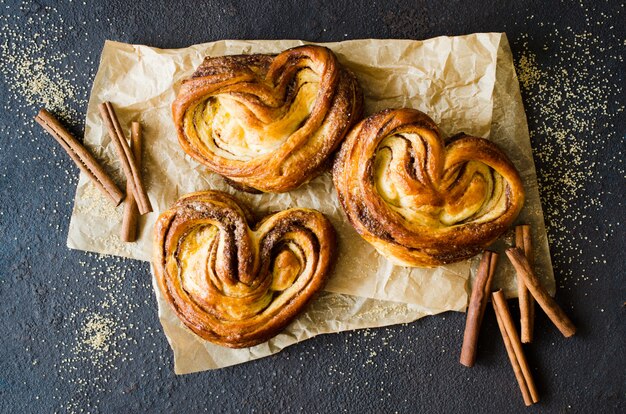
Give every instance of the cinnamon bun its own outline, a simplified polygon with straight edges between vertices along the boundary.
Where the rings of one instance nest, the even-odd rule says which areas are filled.
[[[445,145],[436,124],[424,113],[411,109],[390,109],[375,114],[356,125],[342,145],[334,165],[333,177],[340,201],[349,220],[360,235],[391,261],[401,265],[419,267],[431,267],[466,259],[476,254],[493,242],[511,226],[523,206],[524,191],[521,179],[513,164],[499,147],[485,139],[460,134],[454,137]]]
[[[289,49],[277,55],[263,54],[207,57],[190,79],[184,82],[173,104],[173,118],[177,128],[179,141],[185,152],[214,172],[224,176],[239,189],[250,191],[285,192],[296,188],[320,173],[330,155],[338,146],[351,126],[360,119],[362,112],[362,94],[355,77],[338,62],[333,52],[324,47],[309,45]]]
[[[286,210],[270,215],[251,227],[252,219],[250,212],[233,197],[223,192],[207,191],[186,195],[161,215],[156,223],[153,266],[160,290],[182,322],[197,335],[213,343],[235,348],[249,347],[266,341],[277,334],[290,323],[323,286],[328,276],[336,249],[334,229],[328,220],[316,210],[296,208]]]

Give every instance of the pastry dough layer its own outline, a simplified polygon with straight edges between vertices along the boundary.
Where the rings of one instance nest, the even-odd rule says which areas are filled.
[[[510,227],[522,208],[524,200],[524,189],[518,173],[506,155],[493,143],[485,139],[460,134],[454,137],[445,145],[434,122],[420,111],[409,109],[389,109],[373,115],[356,125],[345,140],[335,162],[333,175],[341,203],[350,221],[360,235],[376,247],[379,252],[398,264],[419,267],[430,267],[462,260],[475,255],[494,241]]]
[[[316,46],[302,46],[287,50],[278,55],[241,55],[206,58],[191,78],[184,82],[172,107],[180,144],[186,152],[211,170],[226,177],[243,189],[271,192],[284,192],[295,188],[321,172],[324,162],[340,143],[349,129],[359,118],[362,112],[362,94],[354,76],[340,65],[333,53],[327,48]]]
[[[308,209],[290,209],[268,216],[254,227],[250,227],[251,214],[231,196],[223,192],[208,191],[186,195],[160,216],[155,227],[154,268],[159,286],[164,296],[184,324],[199,336],[214,343],[235,348],[248,347],[264,342],[277,334],[292,320],[324,285],[334,257],[335,245],[335,234],[331,224],[320,212]]]

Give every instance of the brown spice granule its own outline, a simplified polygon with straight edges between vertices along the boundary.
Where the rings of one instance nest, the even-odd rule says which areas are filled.
[[[56,14],[56,8],[49,6],[42,6],[44,12],[31,15],[27,12],[28,4],[20,6],[22,13],[8,13],[0,16],[0,26],[2,35],[0,39],[0,72],[7,81],[8,88],[20,109],[26,109],[30,107],[45,107],[66,120],[78,118],[78,113],[69,105],[86,103],[87,88],[76,80],[76,76],[72,72],[72,68],[67,62],[71,60],[66,53],[55,47],[68,31],[74,30],[72,26],[67,27],[61,17]],[[26,32],[18,27],[32,27],[34,31]],[[74,59],[80,54],[72,53]]]
[[[83,327],[82,331],[83,339],[82,343],[86,345],[88,349],[96,353],[109,351],[109,342],[111,339],[116,326],[114,320],[108,317],[97,314],[92,314],[87,320]]]

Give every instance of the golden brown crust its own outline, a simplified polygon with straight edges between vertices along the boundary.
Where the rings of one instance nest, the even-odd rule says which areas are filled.
[[[459,134],[445,146],[435,123],[424,113],[411,109],[389,109],[373,115],[356,125],[343,143],[334,165],[333,176],[340,200],[349,220],[360,235],[377,248],[382,255],[403,266],[430,267],[463,260],[475,255],[494,241],[510,227],[522,208],[524,199],[524,189],[518,173],[506,155],[493,143],[485,139]]]
[[[362,112],[362,94],[355,77],[346,69],[341,66],[332,52],[324,47],[308,45],[289,49],[275,56],[262,54],[213,57],[207,57],[190,79],[184,82],[172,107],[174,122],[177,128],[179,141],[185,152],[215,172],[246,188],[269,192],[285,192],[296,188],[320,173],[325,161],[338,146],[351,126],[360,119]]]
[[[186,195],[160,216],[156,223],[153,263],[158,284],[164,296],[182,322],[197,335],[216,344],[237,348],[253,346],[266,341],[276,335],[294,319],[325,283],[334,259],[336,244],[334,229],[328,220],[318,211],[296,208],[282,211],[265,218],[253,228],[248,226],[252,221],[250,213],[231,196],[223,192],[205,191]]]

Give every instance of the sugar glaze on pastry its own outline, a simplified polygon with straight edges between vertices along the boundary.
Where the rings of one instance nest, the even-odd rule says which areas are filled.
[[[475,255],[494,241],[510,227],[523,206],[524,190],[519,174],[507,156],[493,143],[485,139],[460,134],[454,137],[445,145],[436,125],[425,113],[411,109],[390,109],[375,114],[356,125],[343,144],[334,165],[334,180],[342,206],[354,228],[382,254],[397,264],[419,267],[430,267],[462,260]]]
[[[281,211],[265,218],[254,226],[250,212],[233,197],[224,192],[206,191],[186,195],[160,216],[155,226],[153,265],[160,290],[182,322],[197,335],[213,343],[235,348],[249,347],[266,341],[277,334],[293,320],[324,285],[333,262],[336,248],[335,232],[329,221],[316,210],[296,208]]]
[[[267,192],[284,192],[296,188],[321,172],[328,157],[338,146],[351,126],[360,118],[362,111],[362,94],[354,76],[338,62],[334,54],[325,47],[309,45],[289,49],[275,56],[263,54],[207,57],[190,79],[184,82],[172,107],[180,144],[187,153],[213,171],[226,177],[240,189]]]

